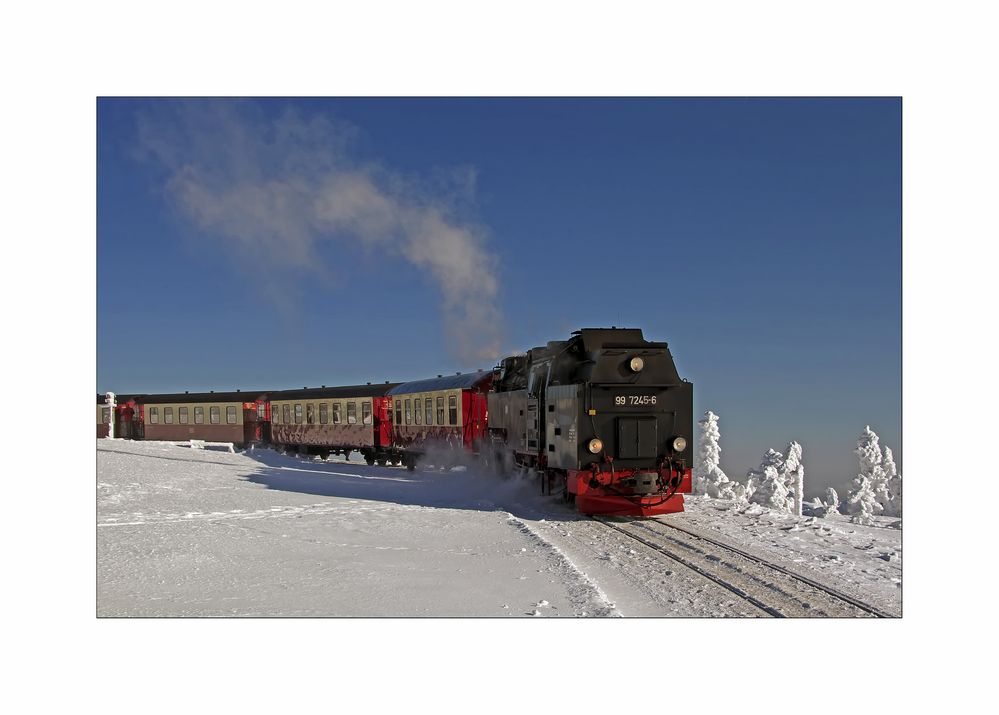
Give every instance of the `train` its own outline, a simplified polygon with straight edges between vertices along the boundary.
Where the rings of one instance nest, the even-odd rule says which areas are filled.
[[[646,341],[640,328],[583,328],[560,340],[503,358],[495,368],[407,382],[276,390],[158,394],[98,395],[98,437],[112,436],[126,439],[226,441],[241,447],[258,444],[322,458],[359,453],[368,465],[399,465],[413,471],[420,463],[442,466],[470,456],[501,475],[517,474],[538,478],[542,494],[558,495],[584,514],[644,517],[683,511],[683,495],[692,488],[693,384],[679,375],[667,342]]]

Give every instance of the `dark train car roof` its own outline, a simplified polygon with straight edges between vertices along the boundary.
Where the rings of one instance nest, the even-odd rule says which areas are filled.
[[[436,391],[451,389],[467,389],[475,386],[482,381],[491,378],[492,372],[481,371],[407,382],[398,385],[388,392],[389,395]]]
[[[250,402],[262,399],[266,399],[269,393],[265,391],[244,391],[239,390],[231,392],[213,392],[148,394],[135,396],[136,402],[151,404],[195,402]]]
[[[271,401],[284,400],[333,398],[368,397],[384,396],[399,383],[382,383],[351,386],[321,387],[274,391],[268,394]]]

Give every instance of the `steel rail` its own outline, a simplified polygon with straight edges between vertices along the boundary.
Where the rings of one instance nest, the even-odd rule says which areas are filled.
[[[880,618],[896,618],[896,616],[871,605],[858,600],[838,590],[801,575],[786,568],[738,548],[665,521],[655,521],[658,523],[737,554],[747,559],[784,574],[809,586],[845,602],[863,611]],[[647,526],[647,522],[638,522],[638,525],[642,526],[652,533],[657,533],[655,529],[651,529]]]
[[[679,556],[660,546],[627,531],[614,524],[592,515],[588,515],[590,519],[617,531],[629,538],[638,542],[678,563],[731,592],[772,616],[779,618],[785,618],[785,614],[765,604],[740,588],[721,579],[706,571],[690,561]]]

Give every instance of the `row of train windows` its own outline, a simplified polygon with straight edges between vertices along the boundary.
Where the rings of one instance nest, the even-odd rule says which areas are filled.
[[[278,409],[276,405],[272,407],[272,423],[277,424],[303,424],[303,404],[284,404]],[[335,402],[333,403],[319,403],[318,408],[318,418],[319,424],[342,424],[344,415],[341,410],[341,403]],[[357,404],[353,402],[346,402],[346,424],[357,424]],[[361,422],[366,425],[372,425],[372,409],[371,402],[361,402],[362,412]],[[315,424],[317,415],[316,405],[310,403],[305,405],[305,423],[310,424]]]
[[[425,399],[417,398],[413,400],[408,399],[395,401],[395,421],[396,425],[425,424],[430,426],[437,425],[458,425],[456,396],[448,396],[448,402],[447,423],[445,419],[444,397],[440,396],[436,398],[436,423],[435,420],[434,399],[429,397]]]
[[[221,408],[217,406],[210,406],[209,411],[209,418],[210,424],[221,424]],[[189,424],[189,407],[179,407],[177,411],[178,424]],[[174,407],[163,407],[163,424],[174,424]],[[226,411],[226,424],[236,424],[237,420],[236,406],[227,406]],[[149,424],[158,424],[160,420],[159,407],[149,407]],[[196,406],[194,410],[194,424],[204,424],[204,407]]]

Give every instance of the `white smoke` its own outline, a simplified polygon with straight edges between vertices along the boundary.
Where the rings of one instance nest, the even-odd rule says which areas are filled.
[[[443,186],[439,175],[419,183],[382,167],[351,162],[347,154],[357,131],[321,116],[304,117],[290,110],[269,119],[259,106],[232,100],[163,101],[137,116],[140,154],[165,168],[165,187],[181,212],[206,232],[226,240],[236,259],[260,277],[276,300],[287,301],[282,279],[290,271],[328,271],[317,250],[324,240],[354,241],[361,249],[404,260],[421,270],[439,288],[446,334],[457,358],[468,364],[494,360],[500,353],[501,318],[497,309],[497,257],[486,249],[484,229],[457,217],[458,205],[474,196],[474,171],[455,172]]]

